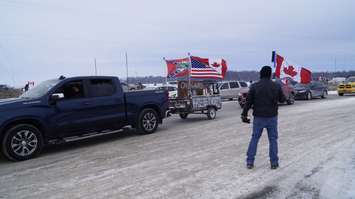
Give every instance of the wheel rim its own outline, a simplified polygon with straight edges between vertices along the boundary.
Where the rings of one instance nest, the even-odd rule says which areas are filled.
[[[308,99],[311,100],[312,98],[311,93],[308,93]]]
[[[18,132],[17,132],[15,136],[12,137],[11,142],[11,148],[14,153],[19,156],[27,156],[32,154],[38,147],[38,141],[37,137],[34,132],[33,132],[29,130],[22,130]]]
[[[151,113],[153,112],[149,112],[145,114],[143,118],[143,126],[145,130],[150,131],[151,131],[156,127],[157,121],[155,114]]]
[[[216,114],[214,109],[211,109],[210,112],[210,117],[213,118],[214,118]]]

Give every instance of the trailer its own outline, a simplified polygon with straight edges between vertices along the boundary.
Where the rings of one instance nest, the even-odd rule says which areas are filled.
[[[179,114],[181,119],[186,119],[189,114],[203,114],[207,115],[207,118],[211,120],[216,118],[216,112],[222,108],[222,100],[220,94],[219,96],[219,91],[215,82],[207,81],[194,81],[190,82],[186,81],[178,81],[178,94],[176,98],[169,98],[169,110],[171,114]]]

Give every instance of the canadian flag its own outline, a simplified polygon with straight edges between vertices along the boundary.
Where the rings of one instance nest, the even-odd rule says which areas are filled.
[[[221,59],[210,59],[210,67],[211,67],[217,71],[218,73],[222,75],[223,79],[225,78],[225,75],[227,71],[227,64],[225,60],[220,58]]]
[[[275,53],[274,57],[275,67],[276,65],[275,72],[275,76],[278,78],[283,78],[288,77],[298,82],[303,84],[307,84],[311,82],[312,78],[312,74],[311,71],[303,67],[300,67],[293,64],[288,63],[285,59],[284,57]]]

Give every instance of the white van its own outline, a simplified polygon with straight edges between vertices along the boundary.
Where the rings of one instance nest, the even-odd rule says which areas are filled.
[[[248,84],[246,82],[242,81],[226,81],[218,83],[218,87],[220,92],[221,97],[224,99],[228,99],[233,100],[235,97],[237,100],[239,92],[243,88],[247,88],[248,86]]]

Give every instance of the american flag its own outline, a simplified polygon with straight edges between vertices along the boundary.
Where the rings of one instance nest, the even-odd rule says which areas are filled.
[[[191,78],[210,78],[223,79],[223,77],[220,71],[217,69],[209,65],[209,61],[208,58],[203,58],[191,56]]]

